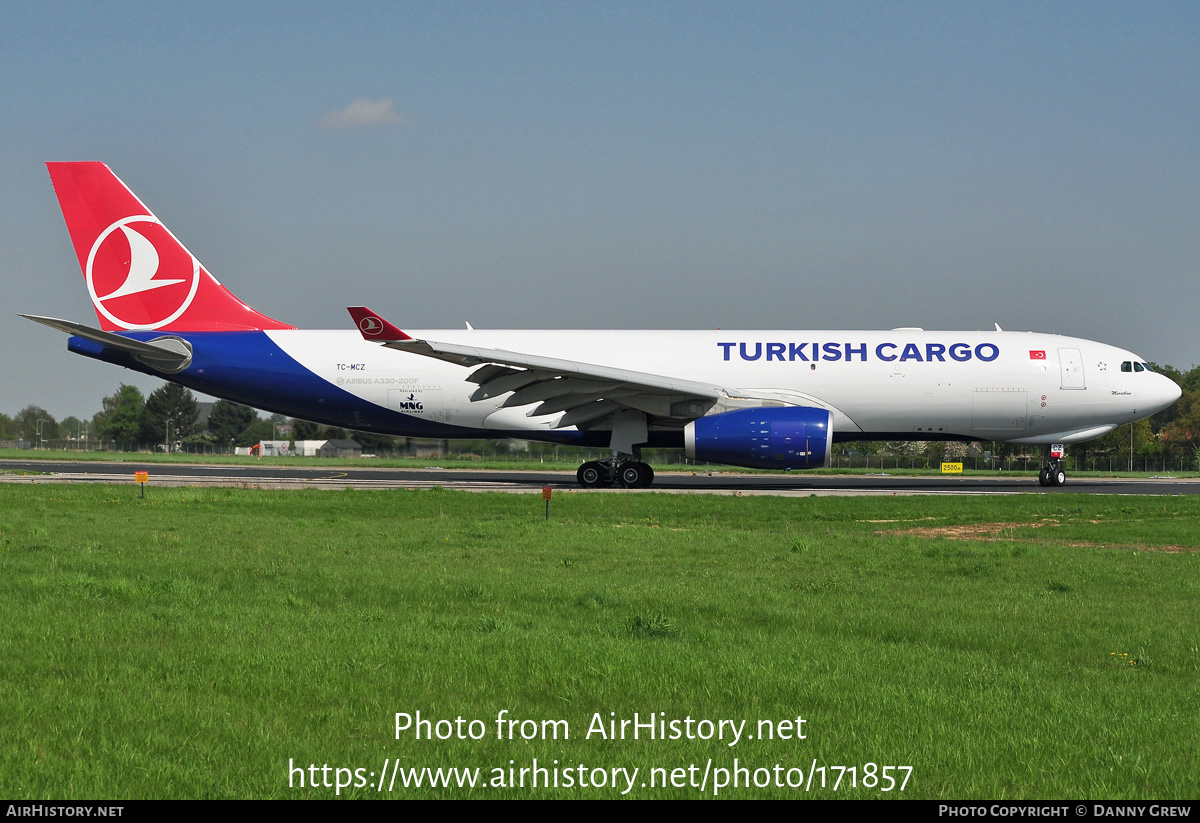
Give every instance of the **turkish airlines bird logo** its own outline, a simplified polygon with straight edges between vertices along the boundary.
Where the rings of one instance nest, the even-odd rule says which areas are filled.
[[[91,297],[98,312],[123,329],[152,329],[164,326],[179,318],[194,299],[199,283],[199,263],[153,216],[143,215],[120,219],[100,233],[92,247],[86,264],[86,279]]]
[[[366,316],[359,321],[359,327],[362,333],[369,335],[377,335],[381,333],[383,329],[382,323],[376,317]]]

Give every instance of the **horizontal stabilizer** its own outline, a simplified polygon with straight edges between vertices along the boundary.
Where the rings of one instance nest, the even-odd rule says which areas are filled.
[[[192,355],[190,344],[176,336],[166,336],[149,341],[141,341],[66,320],[25,314],[19,314],[23,317],[74,336],[84,338],[107,348],[125,353],[160,371],[174,373],[183,370],[191,363]]]

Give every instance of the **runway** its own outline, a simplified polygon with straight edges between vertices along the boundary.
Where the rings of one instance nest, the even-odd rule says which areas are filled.
[[[277,489],[300,488],[343,489],[445,489],[523,493],[539,492],[544,485],[565,492],[598,494],[656,493],[770,495],[782,496],[1066,494],[1167,495],[1200,494],[1200,480],[1165,477],[1137,478],[1072,478],[1061,488],[1041,488],[1032,474],[1017,473],[1001,477],[855,475],[835,476],[798,473],[782,475],[658,471],[653,487],[643,490],[579,488],[573,471],[512,471],[427,468],[415,469],[339,467],[141,463],[135,460],[115,462],[0,460],[0,482],[65,483],[89,482],[134,484],[134,471],[149,471],[149,485]]]

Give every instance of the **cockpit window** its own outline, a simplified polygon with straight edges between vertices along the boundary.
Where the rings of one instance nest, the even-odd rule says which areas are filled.
[[[1153,373],[1154,369],[1148,364],[1140,361],[1125,361],[1121,363],[1120,371],[1125,373],[1136,372],[1149,372]]]

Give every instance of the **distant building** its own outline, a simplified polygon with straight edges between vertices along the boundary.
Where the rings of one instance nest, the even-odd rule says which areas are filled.
[[[264,440],[259,443],[260,449],[259,454],[264,457],[281,456],[288,456],[290,452],[290,441],[286,440]]]
[[[352,439],[333,439],[329,440],[295,440],[293,454],[301,456],[334,457],[343,457],[356,458],[362,456],[363,447]]]
[[[296,440],[294,444],[293,454],[298,456],[311,457],[318,456],[319,449],[325,445],[326,440]]]
[[[362,456],[363,449],[362,446],[352,439],[332,439],[326,441],[317,451],[318,456],[324,457],[357,458]]]

